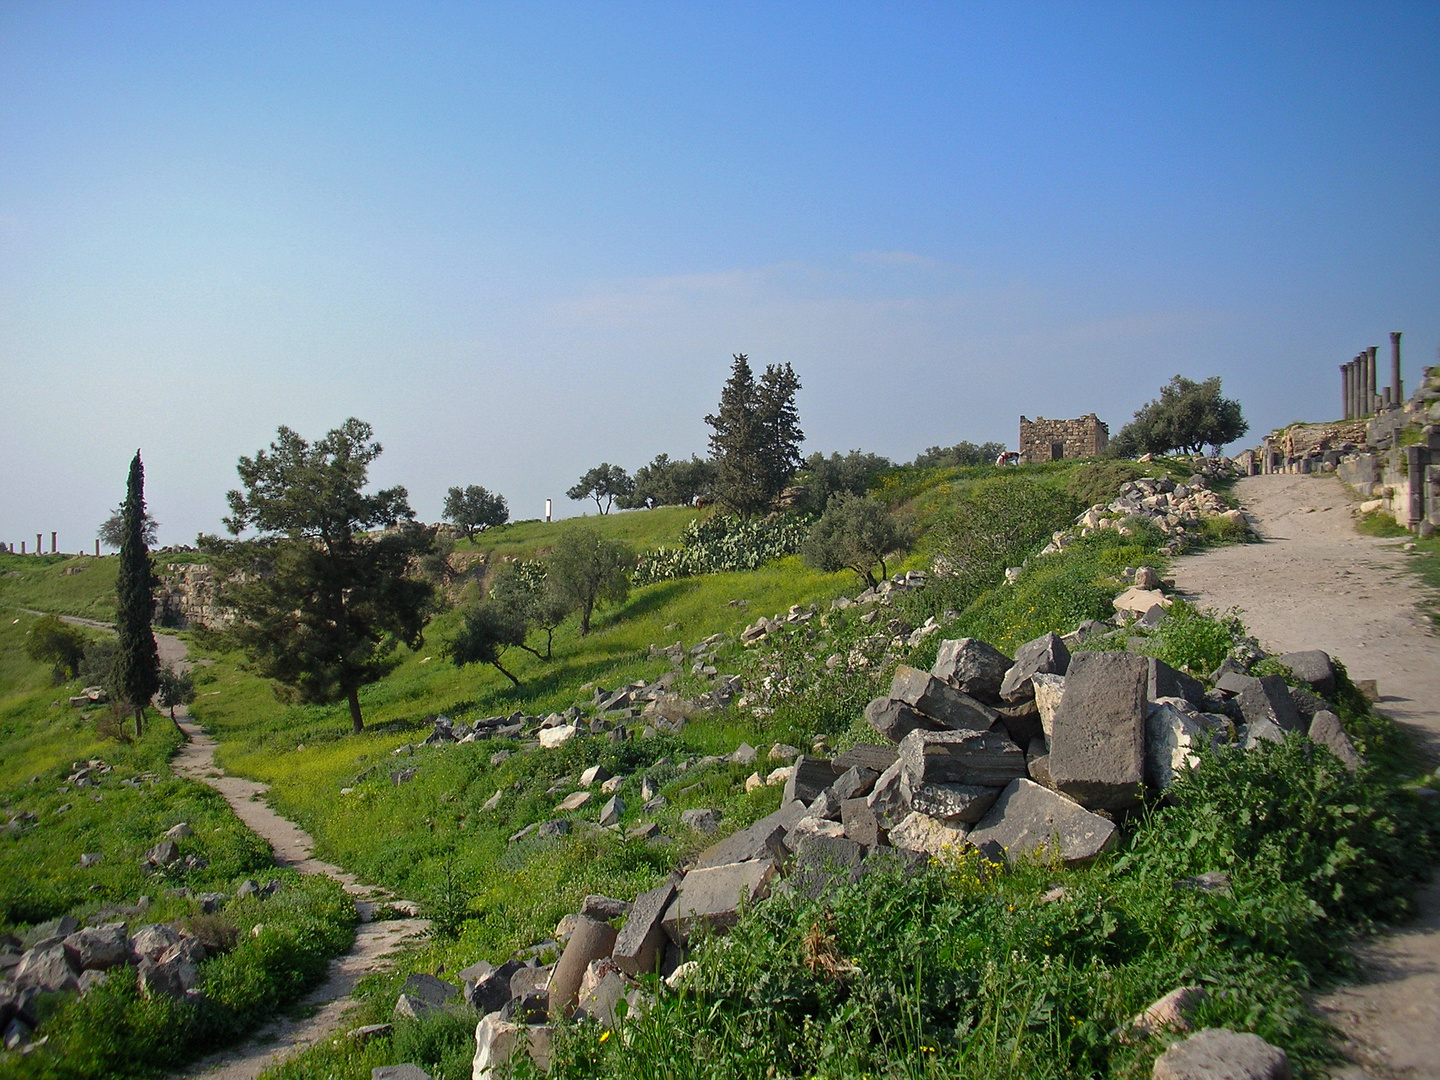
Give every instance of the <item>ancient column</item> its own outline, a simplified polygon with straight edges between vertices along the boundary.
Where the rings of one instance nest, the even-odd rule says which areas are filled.
[[[1349,372],[1348,377],[1348,397],[1349,403],[1347,411],[1347,419],[1354,419],[1358,414],[1358,375],[1359,361],[1358,357],[1348,365]]]
[[[1365,390],[1366,412],[1372,414],[1380,411],[1376,393],[1377,377],[1376,348],[1372,346],[1368,351],[1367,378]]]
[[[43,553],[43,549],[42,534],[36,534],[36,539],[35,554],[39,555]]]
[[[57,545],[57,532],[52,530],[51,537],[51,554],[57,553],[58,550]]]
[[[1391,384],[1392,388],[1391,401],[1393,407],[1400,407],[1403,403],[1403,391],[1401,377],[1401,361],[1400,346],[1401,332],[1391,332]]]
[[[1339,368],[1341,379],[1342,405],[1342,419],[1349,419],[1348,382],[1349,373],[1347,364],[1340,364]]]

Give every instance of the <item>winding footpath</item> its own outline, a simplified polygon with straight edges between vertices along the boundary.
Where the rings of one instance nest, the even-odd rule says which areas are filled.
[[[1411,732],[1432,767],[1440,750],[1440,640],[1420,606],[1428,598],[1423,583],[1406,569],[1399,541],[1365,537],[1354,530],[1351,499],[1334,476],[1270,475],[1240,479],[1235,491],[1264,542],[1220,548],[1174,561],[1177,589],[1209,608],[1239,608],[1252,634],[1272,653],[1318,647],[1342,660],[1354,680],[1376,679],[1381,696],[1380,709]],[[1348,1064],[1334,1075],[1343,1080],[1415,1080],[1440,1076],[1440,879],[1438,875],[1420,894],[1418,919],[1395,933],[1360,944],[1355,950],[1363,975],[1362,982],[1327,993],[1315,1002],[1316,1010],[1342,1032]]]
[[[330,961],[325,979],[290,1010],[290,1016],[276,1015],[245,1041],[192,1064],[176,1076],[220,1080],[252,1080],[266,1070],[337,1032],[353,1003],[352,992],[362,977],[387,968],[394,953],[429,932],[429,921],[417,917],[417,905],[362,882],[339,867],[314,857],[314,838],[271,808],[264,800],[269,786],[224,774],[214,763],[217,742],[194,722],[184,706],[175,709],[178,724],[188,739],[170,764],[176,773],[208,785],[220,793],[244,824],[269,844],[277,864],[304,874],[322,874],[338,882],[355,900],[359,924],[349,951]],[[170,663],[182,672],[190,668],[185,642],[171,634],[156,634],[161,663]],[[111,631],[112,625],[71,616],[59,616],[66,623]],[[382,908],[409,913],[406,918],[373,919]]]

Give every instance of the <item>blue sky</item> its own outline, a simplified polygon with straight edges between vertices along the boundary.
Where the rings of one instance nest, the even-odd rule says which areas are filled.
[[[796,366],[808,450],[864,448],[905,460],[927,445],[1016,438],[1018,416],[1099,414],[1115,431],[1172,375],[1221,376],[1258,433],[1295,419],[1329,419],[1338,411],[1338,365],[1402,329],[1408,390],[1440,345],[1440,9],[1434,5],[1120,4],[44,4],[0,2],[0,540],[59,531],[62,549],[83,547],[122,494],[128,456],[141,446],[163,543],[217,530],[237,458],[267,444],[282,423],[315,438],[353,414],[371,422],[386,448],[373,477],[408,486],[417,513],[435,521],[447,486],[479,482],[508,496],[515,518],[582,510],[562,493],[588,465],[706,451],[703,415],[714,407],[733,352]]]

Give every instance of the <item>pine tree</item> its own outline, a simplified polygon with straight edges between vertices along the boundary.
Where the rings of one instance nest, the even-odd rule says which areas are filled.
[[[734,512],[746,516],[767,511],[801,463],[799,448],[803,438],[794,397],[801,384],[790,365],[769,365],[757,384],[745,354],[736,354],[730,378],[723,389],[718,413],[704,418],[713,430],[709,444],[718,468],[716,490],[719,500]]]
[[[145,538],[144,470],[138,450],[130,465],[126,497],[122,510],[124,528],[120,551],[116,588],[117,604],[117,650],[114,673],[117,692],[123,701],[134,710],[137,739],[143,734],[143,712],[160,686],[160,663],[151,624],[154,605],[154,579]]]

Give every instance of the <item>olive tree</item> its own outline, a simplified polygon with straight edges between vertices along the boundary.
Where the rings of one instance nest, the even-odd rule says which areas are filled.
[[[812,528],[802,548],[802,557],[807,564],[826,573],[845,568],[853,569],[872,588],[887,576],[886,558],[909,547],[911,540],[909,531],[885,505],[872,497],[838,491],[831,496],[822,515]],[[878,579],[873,570],[878,563],[880,571]]]
[[[636,562],[635,553],[624,543],[603,538],[595,529],[575,526],[562,533],[546,563],[547,577],[557,595],[580,611],[580,635],[588,635],[593,610],[601,602],[621,603],[629,596],[630,576]]]

